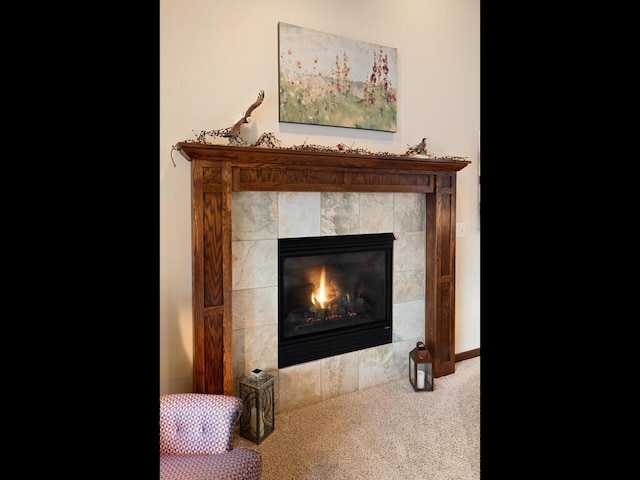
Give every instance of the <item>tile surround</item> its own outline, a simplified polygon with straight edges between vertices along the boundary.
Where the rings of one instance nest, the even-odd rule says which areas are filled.
[[[408,376],[408,354],[418,340],[424,341],[424,307],[426,224],[425,194],[416,193],[271,192],[232,192],[232,306],[233,370],[236,393],[238,380],[257,367],[275,376],[276,412],[282,412]],[[309,236],[378,233],[390,232],[395,233],[393,288],[393,343],[277,369],[277,239]]]

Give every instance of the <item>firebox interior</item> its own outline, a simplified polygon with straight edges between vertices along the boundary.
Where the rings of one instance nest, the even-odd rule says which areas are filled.
[[[278,364],[280,368],[392,342],[392,276],[394,235],[390,233],[289,238],[278,239],[278,341]]]

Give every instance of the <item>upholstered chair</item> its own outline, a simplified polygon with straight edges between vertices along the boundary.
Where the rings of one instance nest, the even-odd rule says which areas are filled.
[[[234,425],[242,413],[243,405],[240,398],[228,395],[195,393],[174,393],[160,396],[160,480],[259,480],[262,470],[262,457],[258,451],[250,448],[234,447]]]

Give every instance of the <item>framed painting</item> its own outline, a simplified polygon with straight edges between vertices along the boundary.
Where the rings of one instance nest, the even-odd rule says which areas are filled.
[[[289,24],[278,22],[279,73],[279,122],[343,127],[391,132],[397,132],[397,49],[347,38]]]

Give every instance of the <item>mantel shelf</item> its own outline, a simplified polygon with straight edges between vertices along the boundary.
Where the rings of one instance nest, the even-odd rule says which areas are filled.
[[[299,166],[312,169],[348,169],[376,171],[394,173],[418,173],[455,172],[460,170],[470,164],[470,160],[463,160],[459,157],[426,157],[399,155],[355,154],[351,153],[244,146],[237,146],[188,142],[181,142],[176,145],[178,151],[189,161],[196,159],[220,162],[229,161],[234,165],[254,165],[259,164],[266,168],[283,168]]]

